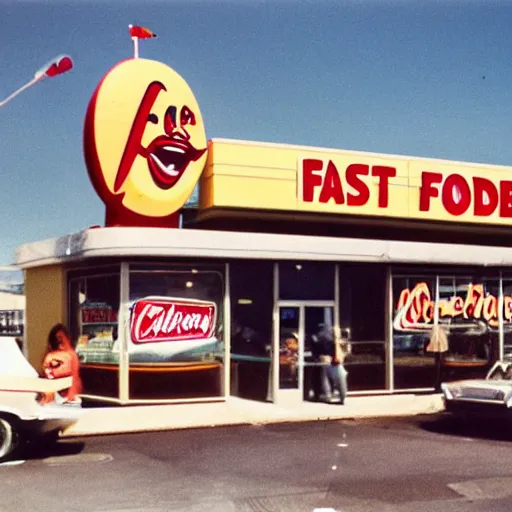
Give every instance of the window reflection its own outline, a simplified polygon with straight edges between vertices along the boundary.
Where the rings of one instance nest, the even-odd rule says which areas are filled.
[[[504,359],[508,361],[512,361],[512,279],[503,278],[503,293],[504,297],[503,318],[504,343],[503,354]]]
[[[92,276],[71,279],[69,285],[69,326],[76,345],[76,351],[81,364],[80,371],[84,388],[84,394],[118,398],[119,394],[118,376],[119,372],[119,352],[116,345],[118,337],[118,315],[120,299],[120,278],[119,274],[99,276]]]
[[[435,276],[393,276],[393,303],[394,307],[393,320],[393,345],[394,385],[395,389],[432,388],[435,384],[435,362],[434,355],[427,351],[431,331],[434,325]]]
[[[282,389],[295,389],[299,387],[299,376],[298,372],[299,366],[299,329],[300,309],[297,307],[281,307],[279,313],[280,322],[279,325],[279,340],[280,344],[279,357],[279,387]]]
[[[340,316],[341,338],[347,342],[348,352],[345,361],[345,367],[349,374],[348,381],[349,391],[385,388],[385,342],[386,320],[385,314],[386,274],[386,267],[372,264],[341,264],[340,269]]]
[[[140,299],[147,299],[147,306],[166,309],[161,319],[168,318],[167,328],[162,327],[170,336],[152,337],[150,342],[142,342],[132,338],[131,330],[127,342],[130,368],[129,375],[129,391],[130,399],[187,399],[219,396],[223,393],[222,380],[224,353],[223,333],[224,317],[223,310],[224,288],[223,275],[220,271],[205,269],[192,268],[174,270],[130,271],[130,317],[132,323],[136,314],[133,304]],[[186,339],[182,336],[172,336],[175,331],[171,332],[172,318],[183,318],[191,311],[196,314],[209,305],[214,304],[215,327],[211,335],[208,329],[206,335]],[[158,303],[158,298],[164,298],[164,302]]]
[[[281,300],[334,300],[334,264],[330,263],[316,262],[281,262],[279,265],[279,295]]]
[[[458,365],[487,366],[495,356],[498,346],[498,332],[499,328],[498,313],[499,281],[477,280],[467,277],[456,277],[454,278],[440,278],[440,287],[439,321],[446,329],[449,334],[449,349],[444,359],[446,365]]]
[[[430,387],[435,384],[434,357],[433,347],[429,345],[435,320],[447,335],[448,349],[441,354],[442,380],[452,380],[464,377],[483,377],[490,366],[498,358],[499,348],[499,279],[470,273],[466,275],[393,276],[393,297],[394,305],[393,328],[394,366],[395,388]],[[436,292],[436,280],[439,284],[439,288]]]
[[[230,296],[232,325],[231,329],[231,394],[242,397],[264,401],[269,397],[270,354],[272,342],[273,281],[273,262],[242,260],[230,263]]]

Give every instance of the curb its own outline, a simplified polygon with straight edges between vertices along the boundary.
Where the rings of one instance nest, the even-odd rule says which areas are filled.
[[[353,397],[348,408],[357,408],[353,411],[341,410],[337,413],[314,411],[316,404],[287,408],[277,406],[273,404],[260,404],[261,408],[255,409],[251,402],[242,400],[221,402],[202,408],[202,416],[197,416],[197,408],[201,408],[201,404],[179,404],[152,406],[136,406],[90,409],[78,423],[60,435],[64,438],[69,438],[178,430],[201,429],[221,427],[269,425],[283,423],[304,423],[324,421],[353,421],[367,419],[409,417],[439,413],[445,411],[441,395],[418,396],[414,395],[387,395],[382,397]],[[152,414],[155,418],[154,424],[150,424]]]

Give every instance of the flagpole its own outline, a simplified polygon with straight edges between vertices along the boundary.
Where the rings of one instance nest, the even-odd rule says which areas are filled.
[[[44,78],[45,76],[46,75],[42,75],[34,77],[31,81],[30,81],[12,93],[6,98],[4,100],[0,101],[0,107],[2,107],[10,101],[19,94],[33,85]]]
[[[133,37],[130,39],[132,39],[134,46],[134,58],[137,59],[139,58],[139,38],[137,37]],[[134,25],[130,24],[128,29],[132,29]]]

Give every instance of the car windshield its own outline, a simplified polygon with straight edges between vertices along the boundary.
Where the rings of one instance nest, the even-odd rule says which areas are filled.
[[[490,380],[512,380],[512,363],[507,364],[497,364],[490,373],[487,378]]]

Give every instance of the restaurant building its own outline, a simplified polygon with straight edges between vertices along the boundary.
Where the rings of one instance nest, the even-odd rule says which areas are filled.
[[[84,130],[84,154],[91,181],[106,207],[105,227],[94,227],[55,239],[26,244],[17,250],[17,264],[25,270],[25,341],[30,361],[38,367],[44,354],[46,334],[54,323],[65,322],[72,332],[80,358],[86,398],[124,403],[221,400],[231,396],[276,402],[314,399],[315,342],[337,331],[347,346],[348,393],[432,392],[436,377],[435,356],[427,348],[433,326],[442,324],[448,336],[448,349],[441,358],[443,380],[483,375],[496,359],[512,357],[512,254],[509,224],[512,217],[512,168],[401,156],[277,144],[206,138],[200,111],[191,89],[177,73],[159,62],[132,58],[117,65],[102,79],[88,106]],[[196,211],[179,212],[199,182],[199,202]]]

